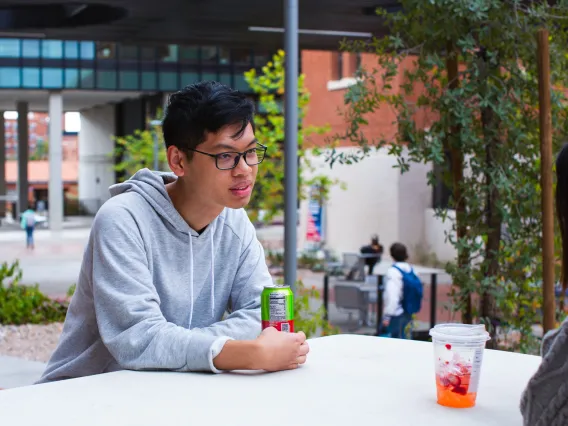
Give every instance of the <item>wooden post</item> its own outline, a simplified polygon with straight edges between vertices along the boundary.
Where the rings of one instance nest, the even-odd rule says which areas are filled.
[[[542,234],[543,278],[543,333],[555,328],[554,259],[554,237],[553,186],[552,145],[552,124],[551,120],[550,81],[549,36],[548,30],[542,29],[537,32],[538,57],[539,102],[541,155],[541,189],[542,219],[543,223]]]

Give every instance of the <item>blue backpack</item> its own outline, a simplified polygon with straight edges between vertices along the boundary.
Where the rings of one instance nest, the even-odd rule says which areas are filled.
[[[411,268],[410,272],[406,272],[395,265],[392,266],[402,274],[403,282],[403,291],[402,306],[405,313],[412,315],[420,311],[423,295],[423,285],[418,276],[414,272],[412,268]]]

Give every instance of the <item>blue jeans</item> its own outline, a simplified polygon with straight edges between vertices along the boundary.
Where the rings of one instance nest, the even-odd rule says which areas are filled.
[[[28,247],[34,245],[33,237],[34,227],[32,226],[30,227],[26,227],[25,230],[26,230],[27,244]]]
[[[406,339],[410,339],[410,335],[406,332],[406,328],[412,319],[410,315],[404,313],[398,316],[391,317],[390,322],[388,328],[388,332],[392,338]]]

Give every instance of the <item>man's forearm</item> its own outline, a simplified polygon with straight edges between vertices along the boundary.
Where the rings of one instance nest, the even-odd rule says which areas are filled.
[[[260,364],[260,348],[256,341],[252,340],[246,341],[228,340],[219,354],[214,358],[213,363],[218,370],[252,370],[261,369]]]

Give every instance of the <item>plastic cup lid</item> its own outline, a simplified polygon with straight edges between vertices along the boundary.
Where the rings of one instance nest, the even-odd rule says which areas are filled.
[[[447,341],[464,342],[484,342],[491,339],[483,324],[472,324],[449,323],[447,324],[440,324],[431,329],[429,333],[434,339]]]

